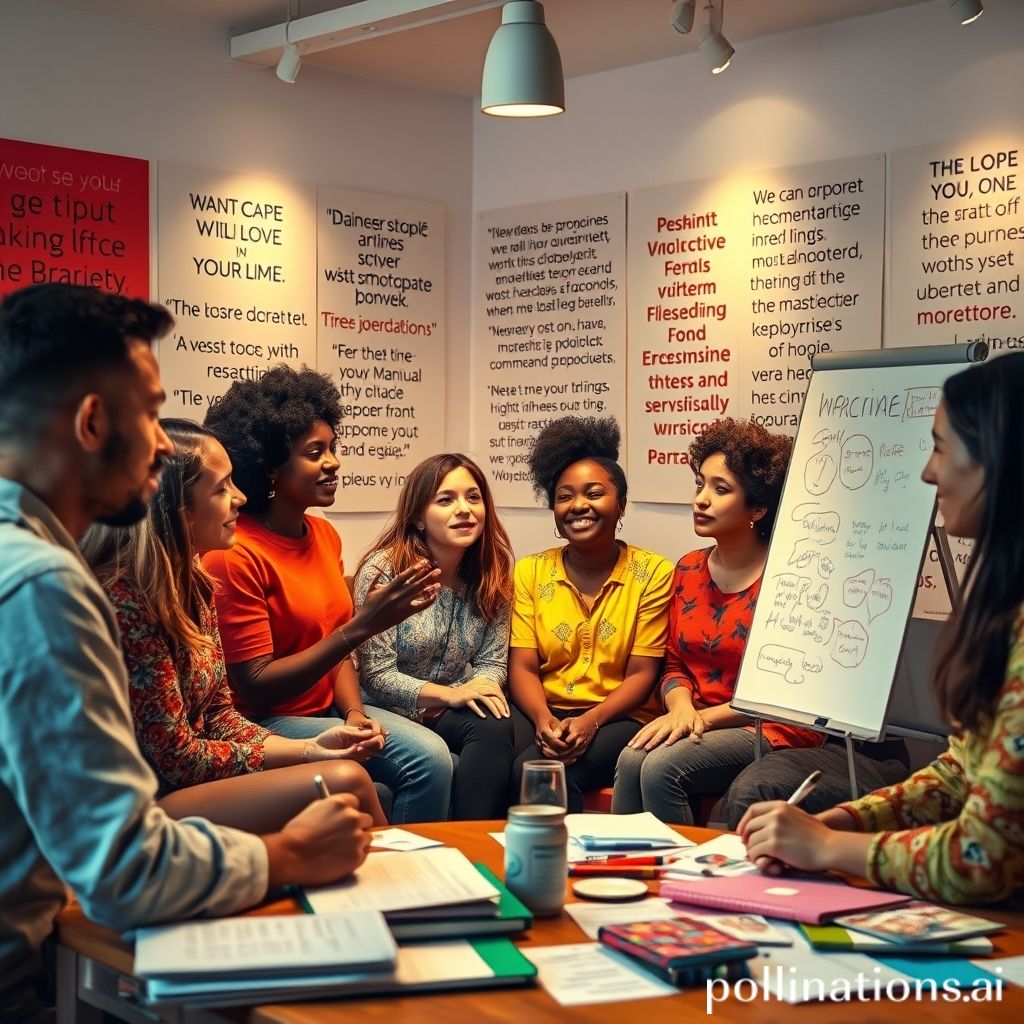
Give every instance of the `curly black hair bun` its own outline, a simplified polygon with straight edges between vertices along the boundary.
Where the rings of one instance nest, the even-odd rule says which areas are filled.
[[[560,477],[567,467],[582,460],[592,460],[605,468],[615,485],[621,501],[625,502],[627,489],[625,474],[617,462],[621,443],[621,430],[614,417],[599,418],[567,416],[549,422],[541,431],[536,438],[529,457],[529,466],[536,495],[547,502],[549,509],[554,503],[554,492]]]

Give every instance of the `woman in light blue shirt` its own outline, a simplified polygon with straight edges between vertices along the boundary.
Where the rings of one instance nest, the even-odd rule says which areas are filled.
[[[360,564],[356,575],[355,598],[359,607],[372,589],[424,556],[441,568],[441,591],[435,604],[365,642],[357,654],[361,687],[369,701],[413,720],[436,732],[460,758],[453,780],[452,817],[463,820],[500,817],[505,813],[505,791],[512,760],[512,726],[505,692],[513,561],[512,547],[500,522],[484,474],[472,460],[456,453],[430,456],[411,471],[402,490],[395,517]]]

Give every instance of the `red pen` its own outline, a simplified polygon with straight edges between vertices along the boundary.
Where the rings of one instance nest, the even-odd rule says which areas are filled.
[[[657,867],[641,867],[619,866],[604,864],[595,864],[580,863],[570,865],[568,873],[570,877],[601,876],[612,876],[632,878],[652,879],[661,877],[665,869]]]

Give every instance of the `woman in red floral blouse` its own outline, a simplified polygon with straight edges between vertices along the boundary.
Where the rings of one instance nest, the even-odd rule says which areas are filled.
[[[651,812],[664,821],[693,824],[691,805],[701,795],[723,793],[738,773],[754,760],[756,737],[750,717],[731,710],[728,704],[735,689],[740,662],[752,620],[792,442],[757,425],[728,418],[713,423],[689,448],[689,462],[695,473],[697,489],[693,505],[694,533],[715,540],[715,546],[686,553],[677,563],[669,612],[669,635],[659,692],[666,712],[643,727],[620,754],[616,767],[613,813]],[[823,737],[814,731],[766,721],[762,737],[767,748],[820,745]]]
[[[82,540],[82,550],[115,607],[130,680],[130,701],[139,746],[159,778],[162,806],[175,817],[198,815],[248,831],[269,832],[278,829],[314,798],[313,777],[320,773],[331,791],[353,793],[378,825],[386,822],[371,780],[358,761],[374,755],[383,741],[369,730],[339,724],[308,740],[285,739],[249,721],[235,710],[228,685],[209,578],[199,565],[197,555],[231,546],[238,510],[246,499],[231,481],[231,464],[221,443],[204,427],[183,419],[162,422],[177,450],[165,467],[145,521],[128,530],[95,525]]]

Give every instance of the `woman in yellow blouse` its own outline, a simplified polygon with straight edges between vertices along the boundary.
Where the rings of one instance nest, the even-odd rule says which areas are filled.
[[[940,705],[955,729],[946,753],[910,779],[814,816],[780,802],[754,803],[738,825],[751,859],[769,873],[782,864],[809,870],[838,869],[926,899],[959,904],[996,901],[1015,893],[1024,883],[1024,535],[1020,523],[1024,487],[1024,353],[1013,353],[954,375],[946,381],[933,426],[934,448],[921,476],[937,488],[938,504],[949,533],[976,540],[961,607],[949,618],[933,685]]]
[[[580,811],[584,791],[611,784],[618,752],[656,712],[647,707],[665,649],[672,566],[664,557],[617,540],[627,496],[626,477],[617,462],[620,434],[616,420],[568,417],[551,422],[538,436],[529,461],[535,489],[553,511],[556,534],[568,543],[519,560],[515,572],[515,593],[508,670],[517,757],[512,784],[517,787],[523,761],[539,757],[558,759],[566,765],[569,811]]]

